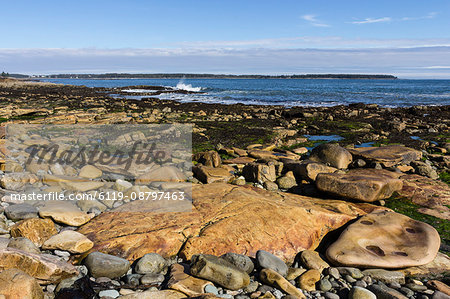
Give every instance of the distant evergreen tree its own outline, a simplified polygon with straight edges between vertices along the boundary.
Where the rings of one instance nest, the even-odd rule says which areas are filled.
[[[1,74],[2,77],[6,77],[9,75],[3,71]]]

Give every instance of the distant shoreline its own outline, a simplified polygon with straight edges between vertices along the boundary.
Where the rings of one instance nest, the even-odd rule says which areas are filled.
[[[136,74],[109,73],[105,74],[64,74],[40,76],[30,76],[30,78],[43,79],[122,79],[389,79],[394,80],[399,79],[395,76],[391,75],[378,75],[356,74],[316,74],[294,75],[230,75],[198,74],[182,74],[184,73],[176,74]]]

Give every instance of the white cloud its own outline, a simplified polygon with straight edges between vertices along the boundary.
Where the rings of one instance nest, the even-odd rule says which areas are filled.
[[[381,18],[367,18],[363,20],[359,21],[354,21],[350,23],[354,24],[365,24],[376,23],[385,22],[389,22],[393,19],[390,17],[383,17]]]
[[[414,17],[406,17],[398,18],[388,17],[370,18],[366,18],[362,20],[360,20],[349,22],[353,24],[359,24],[357,25],[363,24],[382,23],[389,22],[394,21],[392,22],[399,21],[412,21],[428,19],[432,19],[436,17],[437,13],[435,12],[431,12],[427,14],[422,16]]]
[[[317,16],[312,14],[305,14],[307,15],[302,15],[300,18],[304,20],[309,22],[312,26],[319,27],[330,27],[330,25],[324,23],[317,19]]]
[[[435,18],[437,14],[437,12],[431,12],[426,15],[417,17],[404,17],[399,20],[402,21],[412,21],[416,20],[431,19]]]

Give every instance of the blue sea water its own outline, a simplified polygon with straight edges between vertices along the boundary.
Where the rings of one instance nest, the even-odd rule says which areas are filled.
[[[332,106],[341,104],[360,103],[372,103],[387,107],[392,107],[420,105],[450,105],[450,80],[414,80],[346,79],[342,80],[338,79],[187,79],[183,80],[175,79],[113,79],[109,80],[93,79],[42,79],[43,81],[66,84],[83,85],[90,87],[121,87],[137,85],[155,85],[175,87],[182,89],[203,92],[199,94],[165,94],[156,97],[163,99],[170,99],[185,102],[197,101],[201,102],[231,104],[238,103],[251,104],[295,106]]]

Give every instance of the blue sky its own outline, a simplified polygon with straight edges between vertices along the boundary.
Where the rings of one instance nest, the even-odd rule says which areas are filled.
[[[248,74],[253,73],[275,74],[308,73],[386,73],[408,78],[450,78],[450,1],[370,1],[366,0],[350,1],[272,1],[268,0],[188,1],[113,1],[94,0],[88,1],[1,1],[0,18],[3,24],[0,28],[0,68],[7,71],[31,74],[103,72],[193,72]]]

